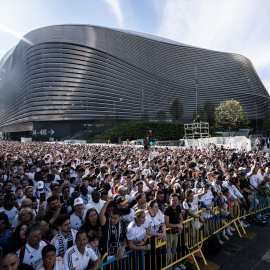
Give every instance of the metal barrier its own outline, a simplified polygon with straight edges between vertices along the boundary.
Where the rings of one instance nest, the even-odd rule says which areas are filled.
[[[99,268],[99,269],[106,270],[115,270],[113,269],[120,270],[144,270],[145,265],[144,256],[144,251],[128,250],[130,251],[125,252],[125,257],[119,261],[117,257],[111,260],[107,261],[107,254],[105,254],[102,258],[102,263]]]
[[[270,196],[261,195],[257,191],[254,196],[255,215],[257,218],[261,218],[270,214],[270,206],[269,201],[270,203]],[[270,225],[270,221],[266,219],[266,220]]]
[[[197,262],[196,255],[200,255],[206,266],[207,262],[203,254],[202,249],[203,243],[213,234],[217,234],[225,229],[230,225],[234,226],[239,236],[242,237],[241,231],[246,234],[245,230],[240,221],[249,216],[255,214],[258,218],[270,214],[270,196],[262,196],[257,193],[253,196],[251,192],[248,193],[249,200],[254,202],[248,210],[242,207],[237,203],[232,202],[229,209],[234,218],[231,220],[226,220],[225,213],[220,210],[217,206],[213,208],[214,215],[210,215],[210,211],[205,209],[199,210],[196,214],[200,215],[205,219],[205,223],[203,225],[198,219],[189,217],[188,219],[183,222],[183,230],[181,234],[178,234],[174,229],[168,228],[166,230],[167,237],[166,242],[162,242],[160,238],[156,237],[148,237],[148,241],[151,245],[151,250],[147,252],[131,250],[125,252],[125,258],[121,260],[114,259],[106,262],[106,253],[102,259],[102,264],[99,269],[108,270],[120,269],[143,270],[146,264],[148,270],[162,269],[163,270],[168,269],[182,262],[191,261],[197,268],[199,270],[200,268]]]

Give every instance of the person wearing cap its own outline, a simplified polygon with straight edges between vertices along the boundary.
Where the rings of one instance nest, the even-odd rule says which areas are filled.
[[[92,196],[92,200],[87,203],[89,204],[86,204],[84,208],[87,210],[91,208],[95,208],[99,214],[101,210],[105,202],[106,201],[101,200],[100,198],[101,194],[100,196],[100,191],[96,190],[95,189],[92,193],[91,198]]]
[[[84,204],[82,199],[80,198],[76,198],[74,201],[74,208],[75,212],[71,215],[70,220],[71,224],[71,228],[75,230],[79,231],[84,222],[86,214],[87,211],[84,208]]]
[[[0,212],[4,212],[8,217],[10,226],[11,226],[13,221],[15,217],[19,212],[17,208],[15,207],[16,203],[16,198],[14,194],[13,193],[9,193],[4,196],[4,206],[0,208]]]
[[[47,197],[50,192],[50,189],[46,188],[44,182],[42,181],[38,181],[36,185],[36,190],[34,194],[34,196],[38,199],[40,199],[40,193],[45,193],[45,194]]]
[[[109,218],[106,218],[105,213],[108,206],[111,201],[113,201],[113,197],[109,196],[107,200],[101,210],[99,216],[100,225],[102,226],[102,237],[100,241],[101,246],[106,253],[107,251],[107,260],[110,260],[118,256],[118,259],[122,259],[124,256],[125,248],[127,247],[126,234],[126,224],[121,218],[122,213],[118,208],[114,208]],[[124,201],[124,198],[122,197]]]
[[[130,196],[128,194],[127,196],[128,189],[125,185],[121,185],[118,187],[117,194],[118,194],[123,197],[130,203],[132,200]]]
[[[115,201],[118,209],[119,209],[122,214],[121,219],[122,220],[128,225],[130,222],[134,221],[134,215],[135,211],[131,208],[129,207],[128,202],[124,197],[120,196],[118,196]]]

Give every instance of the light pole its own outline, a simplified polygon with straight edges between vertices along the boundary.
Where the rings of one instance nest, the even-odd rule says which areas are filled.
[[[114,101],[114,128],[115,126],[115,102],[117,101]]]
[[[257,116],[257,102],[255,101],[256,117],[256,123],[257,137],[258,135],[258,129]]]
[[[114,128],[115,126],[115,117],[116,103],[116,99],[114,102]],[[124,99],[120,98],[119,102],[120,102]]]
[[[142,110],[142,119],[144,116],[144,90],[145,89],[141,88],[141,96]]]
[[[197,110],[198,96],[198,81],[197,72],[197,68],[195,65],[195,84],[196,98],[196,118],[197,116]]]

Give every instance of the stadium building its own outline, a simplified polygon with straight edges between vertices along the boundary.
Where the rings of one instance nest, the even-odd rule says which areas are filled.
[[[155,120],[159,111],[164,111],[170,119],[170,105],[177,96],[184,105],[184,112],[180,122],[191,122],[194,113],[196,101],[196,81],[198,88],[198,105],[202,107],[205,102],[211,102],[215,105],[219,105],[220,101],[233,98],[239,101],[245,107],[250,119],[263,118],[269,109],[269,96],[250,60],[243,56],[237,54],[214,51],[191,46],[162,38],[135,32],[88,25],[57,25],[38,29],[26,34],[16,47],[9,51],[1,60],[5,70],[1,73],[0,90],[0,129],[6,137],[17,138],[23,136],[32,136],[34,140],[42,140],[66,138],[74,134],[87,130],[95,129],[106,118],[114,122],[146,119]]]

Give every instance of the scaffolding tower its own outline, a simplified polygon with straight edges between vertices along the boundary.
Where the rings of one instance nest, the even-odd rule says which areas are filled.
[[[207,122],[201,122],[197,123],[185,124],[184,125],[185,132],[184,139],[194,139],[203,138],[207,138],[211,137],[209,133],[209,123]]]

